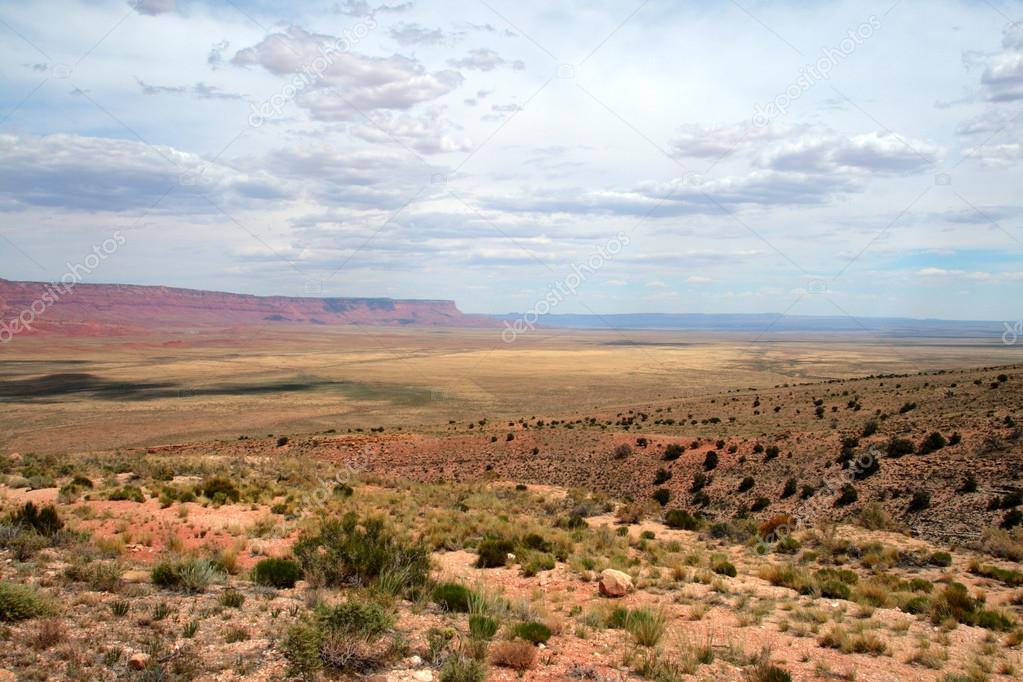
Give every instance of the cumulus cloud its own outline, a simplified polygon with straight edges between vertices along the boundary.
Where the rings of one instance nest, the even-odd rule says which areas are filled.
[[[283,33],[272,34],[254,46],[238,50],[231,62],[239,66],[259,66],[278,76],[290,76],[292,82],[298,82],[296,102],[317,119],[331,121],[350,119],[362,112],[380,109],[404,110],[423,102],[434,100],[450,92],[462,83],[462,76],[456,71],[429,72],[415,59],[398,55],[387,58],[366,56],[344,49],[345,39],[327,35],[313,34],[297,26],[291,26]]]
[[[990,102],[1012,102],[1023,100],[1023,23],[1017,22],[1007,26],[1003,31],[1002,50],[998,52],[966,52],[963,57],[965,65],[969,68],[979,68],[981,72],[980,80],[983,96]]]
[[[940,147],[921,140],[907,139],[892,133],[873,132],[844,138],[836,135],[805,135],[791,142],[785,143],[767,152],[761,160],[761,165],[775,170],[808,173],[834,173],[849,171],[896,175],[919,173],[931,167],[940,160],[942,151]]]
[[[128,4],[140,14],[154,16],[165,13],[176,11],[176,0],[134,0]]]
[[[514,70],[523,70],[525,66],[524,62],[520,60],[507,61],[495,51],[488,48],[478,48],[470,51],[466,56],[456,60],[450,60],[449,64],[457,68],[489,72],[499,67],[507,65]]]
[[[221,163],[207,163],[202,157],[166,146],[123,140],[62,134],[43,136],[0,135],[0,196],[21,207],[32,206],[88,211],[123,211],[148,208],[169,192],[174,192],[176,201],[183,195],[186,210],[207,211],[211,208],[198,194],[208,194],[215,200],[231,200],[237,198],[271,200],[288,198],[288,193],[280,181],[260,172],[243,172]]]
[[[375,143],[391,143],[396,140],[420,153],[429,154],[472,150],[471,142],[467,137],[450,132],[448,125],[437,111],[430,111],[419,115],[397,114],[390,112],[380,112],[372,117],[373,123],[353,124],[350,129],[351,134],[365,141]]]
[[[763,148],[766,144],[784,139],[792,134],[793,128],[774,125],[756,126],[749,124],[710,126],[695,124],[687,124],[679,128],[676,135],[669,143],[669,148],[675,157],[724,158]]]

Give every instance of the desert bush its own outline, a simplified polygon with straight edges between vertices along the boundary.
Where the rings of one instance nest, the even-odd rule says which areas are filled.
[[[671,493],[669,489],[665,488],[659,488],[650,496],[663,507],[667,505],[671,498]]]
[[[296,622],[287,629],[282,644],[283,654],[288,663],[288,674],[307,680],[323,667],[323,663],[320,657],[320,648],[323,638],[323,633],[314,621],[308,619]]]
[[[486,678],[486,667],[484,663],[473,658],[462,656],[451,656],[440,670],[439,682],[483,682]]]
[[[640,646],[653,647],[658,644],[667,628],[670,619],[663,610],[654,610],[643,608],[637,608],[629,612],[624,624],[625,629],[629,632]]]
[[[966,494],[975,493],[978,488],[978,484],[974,474],[973,473],[969,473],[961,486],[955,491],[960,494]]]
[[[1015,561],[1023,561],[1023,528],[1017,527],[1011,530],[1007,530],[999,528],[987,528],[982,532],[981,547],[983,551],[991,555]]]
[[[495,643],[490,653],[492,664],[521,672],[535,668],[537,657],[537,648],[528,642],[514,640]]]
[[[142,490],[138,486],[126,485],[112,491],[108,495],[108,499],[114,501],[130,501],[140,504],[145,502],[146,497]]]
[[[939,432],[936,431],[931,433],[922,441],[917,450],[919,455],[926,455],[946,447],[948,443],[945,437]]]
[[[750,511],[755,513],[762,511],[767,508],[770,504],[770,500],[765,497],[758,497],[750,508]]]
[[[887,446],[886,453],[889,458],[897,458],[911,454],[915,451],[915,447],[912,441],[902,438],[892,437]]]
[[[241,608],[245,601],[245,597],[241,592],[231,589],[220,594],[218,598],[220,605],[226,608]]]
[[[702,527],[702,521],[685,510],[681,509],[673,509],[666,512],[665,517],[665,522],[670,528],[697,531]]]
[[[850,483],[846,483],[843,487],[840,496],[835,501],[833,505],[837,507],[850,505],[858,500],[858,493],[855,487]]]
[[[420,542],[413,542],[399,536],[388,528],[380,518],[367,518],[360,525],[357,514],[350,512],[340,520],[326,520],[314,531],[304,532],[293,547],[293,551],[308,579],[327,586],[337,586],[358,584],[367,585],[384,575],[401,591],[407,592],[425,585],[429,574],[429,550]]]
[[[7,522],[23,531],[30,530],[47,537],[52,537],[62,530],[64,525],[55,507],[51,505],[39,508],[32,502],[27,502],[24,506],[12,513]]]
[[[702,472],[697,472],[694,476],[689,490],[693,493],[696,493],[702,490],[708,483],[708,477]]]
[[[724,556],[714,556],[711,560],[711,570],[715,573],[731,577],[735,577],[737,573],[736,567]]]
[[[790,478],[786,480],[785,485],[781,494],[781,498],[784,499],[790,497],[796,493],[798,484],[796,478]]]
[[[230,479],[222,477],[213,477],[205,480],[202,486],[203,495],[212,501],[222,503],[229,502],[236,502],[240,500],[241,494],[236,484]]]
[[[751,490],[755,486],[755,482],[754,478],[750,476],[747,476],[743,478],[738,487],[738,492],[740,493],[745,492]]]
[[[476,568],[492,568],[505,566],[508,560],[508,555],[514,552],[515,546],[512,541],[505,539],[489,539],[481,542],[477,548],[478,557],[476,564]]]
[[[552,635],[551,629],[546,625],[542,623],[534,621],[525,621],[515,625],[512,630],[512,636],[533,644],[544,644],[549,640]]]
[[[703,465],[704,471],[710,471],[714,469],[718,466],[719,458],[717,452],[713,450],[706,452],[705,460]]]
[[[879,426],[879,422],[875,419],[869,419],[865,424],[862,431],[862,437],[869,437],[877,433]]]
[[[494,617],[483,614],[472,614],[469,619],[469,629],[470,635],[473,639],[487,641],[491,640],[497,632],[500,626],[500,622]]]
[[[254,582],[259,585],[274,587],[280,589],[291,589],[301,576],[301,568],[297,562],[281,558],[267,558],[261,560],[254,566],[252,576]]]
[[[211,584],[220,579],[221,575],[214,563],[207,559],[192,559],[179,560],[165,560],[158,563],[151,569],[151,581],[156,586],[174,589],[187,593],[201,593]]]
[[[628,443],[623,443],[618,445],[613,449],[612,454],[613,458],[617,460],[624,460],[632,455],[632,448]]]
[[[31,586],[13,582],[0,581],[0,622],[12,622],[26,620],[51,614],[56,612],[56,604],[52,599]]]
[[[863,506],[858,517],[858,523],[863,527],[870,530],[888,530],[893,528],[894,524],[890,516],[885,510],[881,504],[877,502],[869,502]]]
[[[944,567],[950,566],[952,562],[952,558],[950,552],[940,551],[935,551],[928,558],[928,563],[935,566]]]
[[[1023,586],[1023,573],[1010,569],[1005,569],[997,566],[980,564],[977,560],[972,560],[969,567],[971,573],[987,578],[999,581],[1009,587],[1019,587]]]
[[[69,580],[87,583],[91,589],[98,591],[115,592],[120,585],[122,572],[122,567],[115,562],[109,562],[95,561],[91,562],[79,561],[73,561],[65,570],[65,575]]]
[[[908,506],[908,511],[913,512],[921,511],[929,508],[931,503],[931,496],[929,492],[925,491],[915,491]]]
[[[524,559],[520,561],[523,576],[528,577],[534,576],[543,571],[553,570],[557,564],[555,558],[551,553],[543,552],[529,551]]]
[[[446,582],[436,585],[432,593],[433,601],[446,610],[450,612],[465,613],[469,611],[471,592],[468,588],[459,583],[451,582]]]
[[[660,485],[669,481],[672,477],[672,473],[662,468],[657,470],[653,483],[656,485]]]
[[[684,452],[683,445],[673,443],[666,446],[663,455],[663,459],[666,461],[674,461],[680,458]]]

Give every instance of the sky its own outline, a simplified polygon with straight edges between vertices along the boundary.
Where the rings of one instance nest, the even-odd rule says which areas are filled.
[[[235,0],[60,0],[3,3],[0,10],[0,278],[57,282],[70,271],[81,281],[163,285],[258,294],[454,299],[465,312],[629,313],[642,312],[760,313],[1019,320],[1023,283],[1023,2],[995,0],[695,0],[537,2],[533,0],[274,2]]]

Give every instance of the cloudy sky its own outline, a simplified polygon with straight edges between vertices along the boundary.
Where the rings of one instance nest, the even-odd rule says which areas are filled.
[[[452,298],[467,312],[526,311],[553,289],[561,291],[553,312],[773,312],[1017,320],[1023,284],[1023,23],[1023,3],[1003,0],[697,0],[597,1],[403,0],[281,3],[247,0],[48,0],[44,2],[3,1],[0,10],[0,277],[55,281],[118,233],[123,237],[85,281],[158,284],[265,294]]]

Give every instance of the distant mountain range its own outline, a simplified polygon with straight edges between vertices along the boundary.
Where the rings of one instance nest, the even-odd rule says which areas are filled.
[[[1003,321],[964,321],[904,318],[882,318],[835,316],[797,316],[774,313],[752,314],[695,314],[636,313],[603,315],[585,314],[552,314],[541,316],[536,320],[536,327],[547,328],[641,330],[665,330],[731,332],[858,332],[888,336],[929,336],[987,338],[1002,335],[1006,330]],[[523,317],[519,314],[493,315],[496,320],[513,325]]]
[[[77,284],[68,292],[62,285],[33,282],[18,282],[0,279],[0,335],[31,332],[58,333],[74,336],[98,336],[158,329],[218,328],[291,324],[455,327],[496,327],[500,324],[488,316],[463,314],[451,300],[405,300],[385,298],[331,298],[260,296],[166,287],[106,284]]]

